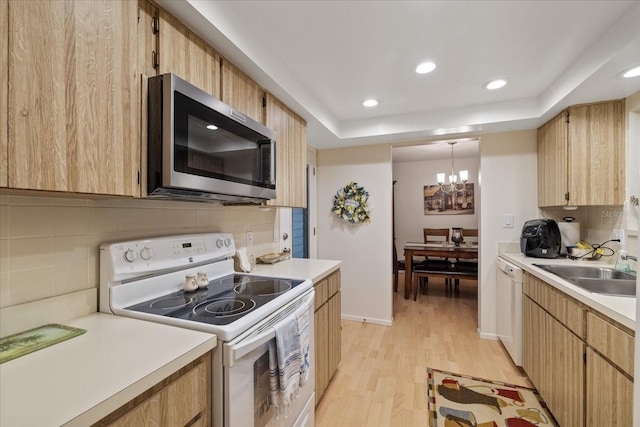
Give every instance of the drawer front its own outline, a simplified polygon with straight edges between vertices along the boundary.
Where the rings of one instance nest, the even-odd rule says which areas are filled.
[[[609,322],[592,313],[587,313],[587,343],[599,352],[608,358],[615,364],[628,374],[634,376],[634,355],[635,341],[633,336]]]
[[[525,273],[523,283],[523,292],[557,319],[578,336],[583,339],[585,338],[584,323],[585,310],[562,293],[543,281],[529,274]]]
[[[314,285],[315,295],[315,311],[319,308],[327,301],[328,297],[328,281],[326,278],[321,280]]]
[[[341,286],[341,281],[340,270],[337,270],[337,271],[331,274],[327,277],[328,283],[328,298],[329,298],[335,294],[340,290]]]

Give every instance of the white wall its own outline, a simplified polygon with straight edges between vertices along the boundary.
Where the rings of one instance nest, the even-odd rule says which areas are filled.
[[[480,144],[480,162],[482,197],[480,216],[480,263],[478,321],[480,335],[484,338],[496,338],[496,292],[495,288],[496,270],[495,262],[498,255],[498,242],[510,242],[519,245],[522,224],[529,219],[537,218],[539,214],[537,206],[537,152],[536,129],[531,130],[483,135]],[[503,214],[514,214],[514,228],[502,228]]]
[[[403,248],[407,242],[421,242],[423,238],[423,228],[449,228],[453,227],[478,228],[478,220],[480,195],[479,176],[479,158],[455,158],[456,171],[469,170],[469,183],[474,183],[475,209],[474,214],[454,215],[424,215],[424,185],[436,185],[436,172],[450,170],[450,159],[409,162],[393,163],[393,180],[397,181],[395,185],[395,210],[396,248],[398,257],[403,259]]]
[[[342,294],[342,318],[389,325],[392,321],[392,253],[391,224],[392,176],[391,147],[386,145],[360,147],[317,151],[317,164],[318,258],[342,260],[341,270]],[[369,192],[372,210],[370,223],[354,226],[336,218],[331,212],[333,198],[336,192],[351,181],[355,181]]]

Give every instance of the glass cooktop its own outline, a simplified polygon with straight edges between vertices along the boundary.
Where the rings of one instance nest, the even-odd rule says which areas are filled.
[[[303,280],[272,278],[232,274],[210,281],[207,287],[190,292],[179,291],[127,307],[125,310],[129,310],[217,325],[226,325],[232,323],[251,311],[265,304],[301,284]]]

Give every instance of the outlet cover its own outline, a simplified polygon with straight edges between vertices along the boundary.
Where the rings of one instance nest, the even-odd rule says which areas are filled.
[[[252,246],[253,242],[253,233],[249,231],[249,232],[246,233],[246,243],[247,247],[248,247]]]

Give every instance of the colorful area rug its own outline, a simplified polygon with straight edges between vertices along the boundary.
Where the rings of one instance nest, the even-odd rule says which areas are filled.
[[[558,426],[538,392],[534,389],[471,377],[428,368],[428,385],[427,394],[428,398],[429,422],[430,427],[525,427]]]

